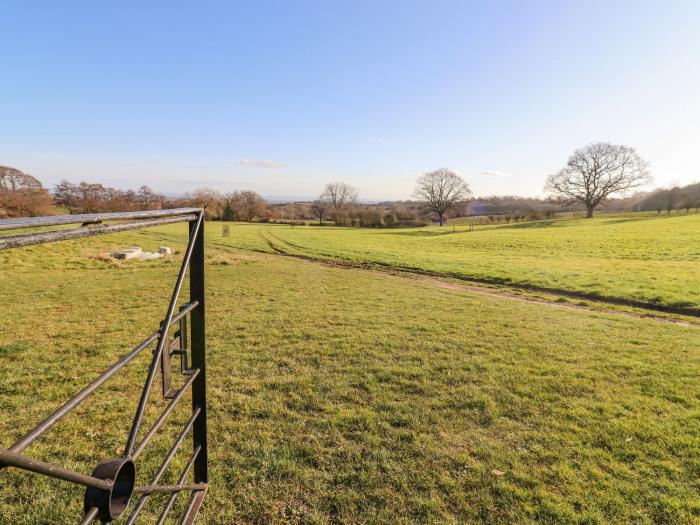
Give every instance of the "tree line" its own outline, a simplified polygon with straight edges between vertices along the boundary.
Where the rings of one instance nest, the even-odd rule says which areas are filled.
[[[654,190],[654,191],[636,196],[635,202],[632,205],[632,209],[639,211],[655,211],[659,214],[663,212],[669,214],[674,210],[682,210],[689,214],[690,210],[700,208],[700,183],[694,183],[683,187],[675,186],[671,188]]]
[[[63,179],[54,187],[52,192],[45,188],[38,179],[17,169],[0,165],[0,218],[47,215],[64,212],[71,214],[149,210],[182,207],[202,207],[209,219],[250,221],[266,215],[267,204],[261,196],[252,191],[238,191],[226,194],[222,194],[207,188],[201,188],[178,198],[169,198],[145,185],[137,189],[120,190],[97,183],[85,182],[73,183]]]
[[[456,173],[444,168],[420,175],[416,180],[413,194],[414,200],[377,203],[360,203],[358,189],[344,182],[329,182],[314,201],[299,203],[269,203],[253,190],[244,190],[224,193],[208,188],[201,188],[177,198],[169,198],[144,185],[135,190],[122,190],[84,181],[75,184],[64,179],[50,192],[34,177],[12,167],[0,166],[0,217],[34,216],[56,213],[55,206],[69,213],[94,213],[186,207],[201,207],[209,220],[290,222],[316,220],[321,225],[330,223],[345,226],[380,227],[422,226],[434,221],[442,225],[448,217],[481,215],[489,217],[508,217],[507,221],[546,216],[564,210],[585,210],[587,217],[592,217],[595,209],[654,211],[690,210],[700,208],[700,183],[679,187],[629,194],[651,180],[648,164],[633,148],[607,143],[593,143],[574,152],[560,171],[547,177],[545,188],[547,198],[526,198],[514,196],[498,196],[473,198],[467,182]]]
[[[167,200],[164,195],[155,192],[147,186],[143,185],[137,190],[121,190],[105,186],[98,183],[81,182],[76,184],[63,180],[54,187],[53,198],[56,206],[66,209],[69,214],[80,213],[91,213],[115,211],[129,211],[159,209],[166,207]]]

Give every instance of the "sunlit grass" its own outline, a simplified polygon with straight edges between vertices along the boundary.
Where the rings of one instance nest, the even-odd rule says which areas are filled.
[[[372,232],[236,227],[232,238],[221,239],[219,224],[209,224],[207,276],[211,487],[201,523],[548,523],[695,523],[700,517],[700,354],[698,329],[614,314],[579,311],[466,293],[372,271],[333,268],[310,262],[234,249],[224,244],[251,242],[267,231],[296,244],[318,242],[318,251],[329,250],[329,240],[345,234],[349,247],[363,235],[372,255],[380,239],[429,239],[404,232]],[[0,292],[4,304],[0,335],[0,447],[8,445],[159,324],[177,271],[176,259],[112,264],[95,257],[112,247],[139,245],[151,251],[164,244],[182,252],[185,227],[176,226],[0,253]],[[124,441],[148,363],[144,355],[26,453],[88,472],[101,460],[115,455]],[[76,523],[81,513],[82,492],[64,483],[6,469],[0,472],[0,524]],[[187,414],[188,401],[139,466],[140,483],[147,482]],[[156,394],[148,417],[151,422],[165,403]],[[151,519],[164,499],[156,497],[149,508]],[[173,464],[170,481],[185,458],[182,453]],[[675,258],[693,260],[692,248]]]
[[[220,238],[220,229],[212,225],[211,234],[216,241],[239,247],[270,251],[276,250],[320,258],[333,258],[357,262],[367,262],[480,280],[485,282],[538,287],[577,293],[587,297],[619,299],[700,311],[700,213],[669,216],[600,217],[595,219],[549,220],[504,225],[478,226],[474,232],[465,226],[400,230],[339,228],[306,226],[300,227],[261,225],[242,225],[234,227],[230,238]]]

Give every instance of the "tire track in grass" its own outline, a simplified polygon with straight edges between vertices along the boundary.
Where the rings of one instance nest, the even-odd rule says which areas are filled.
[[[271,234],[272,240],[261,233],[261,237],[272,251],[252,250],[260,253],[294,258],[338,268],[357,269],[386,273],[443,288],[457,290],[489,296],[542,304],[557,308],[568,308],[596,312],[615,313],[637,318],[650,319],[666,323],[699,328],[700,321],[662,317],[653,314],[606,308],[604,305],[610,305],[628,307],[700,318],[700,314],[693,311],[616,298],[593,296],[589,294],[524,284],[495,282],[484,279],[471,278],[458,275],[444,274],[413,268],[374,262],[358,262],[341,259],[294,244]],[[540,297],[521,295],[509,290],[544,293],[557,297],[551,300]],[[594,302],[599,308],[586,305],[558,301],[564,298],[570,298]],[[312,254],[291,253],[289,247]]]

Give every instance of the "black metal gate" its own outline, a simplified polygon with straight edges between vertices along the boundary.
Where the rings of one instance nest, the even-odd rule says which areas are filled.
[[[83,525],[98,520],[105,524],[123,516],[133,495],[141,497],[124,523],[132,525],[152,493],[170,493],[157,524],[164,522],[179,492],[190,492],[190,498],[180,518],[180,524],[192,524],[202,504],[208,487],[205,342],[204,243],[204,217],[201,209],[183,208],[169,210],[78,215],[0,220],[0,230],[11,230],[80,224],[77,228],[0,235],[0,250],[187,221],[189,228],[189,240],[167,310],[160,327],[10,447],[0,450],[0,467],[14,467],[85,486]],[[155,349],[122,456],[103,461],[88,475],[28,457],[21,452],[137,356],[155,344]],[[137,486],[135,462],[188,389],[192,390],[192,414],[185,426],[176,438],[149,485]],[[163,397],[170,400],[163,412],[138,443],[137,438],[150,392],[159,371],[162,379]],[[193,450],[175,485],[161,485],[159,481],[182,442],[191,431],[193,438]],[[180,357],[180,371],[187,379],[180,388],[171,388],[171,358]],[[178,298],[189,266],[190,297],[188,302],[178,307]],[[172,325],[178,325],[173,340],[169,342],[168,334]],[[193,468],[194,484],[184,482]]]

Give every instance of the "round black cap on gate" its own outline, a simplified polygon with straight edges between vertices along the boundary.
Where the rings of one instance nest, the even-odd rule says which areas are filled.
[[[118,518],[126,509],[134,491],[136,475],[135,465],[130,458],[117,458],[102,462],[92,472],[92,477],[114,481],[109,490],[103,490],[92,487],[86,489],[84,500],[85,513],[96,506],[99,510],[98,518],[104,523],[108,523]]]

